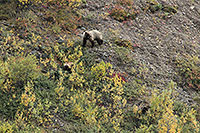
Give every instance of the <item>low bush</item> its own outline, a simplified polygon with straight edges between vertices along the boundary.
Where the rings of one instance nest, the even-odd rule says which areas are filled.
[[[4,82],[9,81],[13,83],[16,88],[20,88],[24,86],[27,82],[27,81],[34,80],[39,76],[40,72],[40,67],[36,64],[38,63],[35,57],[36,56],[30,55],[26,56],[13,57],[9,58],[8,61],[5,62],[1,61],[1,80],[0,85],[3,85]]]
[[[5,133],[5,132],[10,133],[14,132],[15,125],[10,123],[7,121],[0,121],[0,132]]]
[[[110,13],[110,17],[111,16],[115,19],[121,22],[126,21],[131,19],[135,19],[137,15],[138,12],[134,10],[127,11],[127,10],[122,7],[116,7],[118,6],[114,7],[109,13]]]
[[[136,18],[139,12],[137,11],[139,10],[134,9],[134,6],[132,1],[128,0],[117,0],[117,1],[113,8],[112,7],[110,11],[109,9],[109,12],[110,16],[117,20],[121,22],[129,20],[134,19]]]
[[[184,56],[186,57],[181,57],[177,58],[175,64],[176,62],[176,67],[179,75],[181,76],[181,80],[184,85],[185,85],[189,88],[199,91],[200,89],[200,66],[199,68],[200,63],[200,59],[196,56]]]
[[[161,4],[154,0],[150,0],[146,2],[148,3],[147,4],[145,8],[142,8],[146,11],[149,10],[153,13],[154,13],[158,12],[162,18],[165,18],[170,15],[175,15],[173,14],[177,13],[178,7],[173,5],[163,4]]]
[[[94,65],[90,68],[84,68],[84,65],[81,61],[72,71],[72,73],[69,78],[70,84],[72,85],[70,89],[70,95],[67,101],[67,105],[71,107],[71,111],[74,116],[82,119],[86,124],[93,125],[97,127],[98,131],[102,131],[102,129],[106,129],[108,131],[120,131],[120,124],[123,118],[123,109],[126,104],[126,99],[123,98],[123,85],[122,85],[124,81],[119,77],[117,75],[113,77],[111,76],[113,75],[112,66],[108,63],[101,62],[101,63]],[[85,73],[86,71],[90,71],[91,74]]]
[[[40,74],[40,68],[37,64],[37,61],[35,57],[31,55],[27,55],[29,56],[25,56],[11,57],[5,62],[1,60],[0,61],[0,89],[1,87],[0,92],[0,106],[1,110],[0,112],[4,115],[12,118],[14,117],[20,103],[20,99],[21,95],[24,90],[24,85],[26,85],[28,81],[33,80],[35,80]]]
[[[127,113],[126,117],[125,122],[128,122],[124,125],[126,125],[129,131],[132,129],[132,131],[141,132],[188,132],[186,131],[195,132],[199,132],[200,124],[198,120],[196,119],[195,114],[196,116],[196,111],[192,108],[190,108],[186,105],[175,102],[175,98],[178,94],[172,89],[177,85],[173,82],[171,82],[168,87],[168,89],[161,90],[157,90],[157,89],[153,91],[149,100],[149,104],[150,105],[146,106],[145,110],[139,105],[133,105],[129,113]]]

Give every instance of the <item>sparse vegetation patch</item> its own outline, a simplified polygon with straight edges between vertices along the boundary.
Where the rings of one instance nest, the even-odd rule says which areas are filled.
[[[166,18],[165,17],[175,14],[176,12],[177,14],[178,8],[177,6],[173,6],[165,4],[161,4],[155,0],[150,0],[146,2],[147,4],[145,8],[144,9],[145,11],[149,10],[150,11],[153,13],[159,12],[159,13],[162,18]]]
[[[134,4],[133,1],[128,0],[124,1],[122,0],[118,0],[116,4],[117,5],[114,5],[109,12],[110,16],[117,20],[121,22],[129,20],[134,19],[136,18],[138,13],[140,12],[138,11],[134,8]]]
[[[186,87],[191,88],[189,89],[194,89],[198,91],[200,90],[200,65],[199,67],[200,63],[200,59],[196,56],[185,56],[185,58],[177,58],[176,63],[177,68],[182,80],[182,81]]]

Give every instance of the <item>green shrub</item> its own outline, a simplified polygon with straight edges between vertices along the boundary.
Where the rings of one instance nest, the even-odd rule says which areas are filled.
[[[35,80],[39,75],[40,73],[40,69],[37,64],[37,61],[35,57],[31,55],[29,55],[25,57],[24,56],[14,57],[9,58],[8,61],[4,62],[1,59],[0,62],[0,109],[1,109],[0,113],[8,117],[13,118],[18,108],[20,103],[20,99],[21,95],[24,90],[23,88],[26,83],[31,80]]]
[[[120,131],[120,124],[123,119],[123,108],[126,104],[126,99],[123,98],[123,82],[121,78],[117,76],[112,77],[113,73],[112,67],[110,63],[101,62],[89,68],[84,65],[83,61],[73,65],[72,72],[68,80],[63,83],[59,83],[58,88],[55,89],[58,97],[59,101],[63,101],[62,98],[66,97],[63,107],[69,107],[62,110],[67,110],[67,114],[71,114],[71,119],[79,119],[85,124],[89,126],[97,127],[95,131],[104,131],[105,128],[108,131]],[[69,93],[63,93],[67,88],[69,89]],[[68,85],[65,87],[64,85]]]
[[[127,12],[123,9],[118,7],[118,9],[116,6],[115,8],[111,10],[110,15],[115,19],[121,22],[126,20],[127,16]]]
[[[28,82],[28,83],[25,87],[25,91],[21,96],[20,108],[18,110],[16,114],[16,120],[18,124],[19,127],[24,126],[24,124],[36,126],[48,127],[52,125],[52,119],[50,118],[53,118],[53,108],[51,111],[52,104],[46,97],[45,100],[37,99],[41,97],[36,97],[36,95],[33,89],[33,84]]]
[[[152,13],[159,12],[159,15],[163,18],[168,17],[166,16],[172,15],[176,13],[177,13],[178,6],[177,8],[177,6],[173,6],[165,4],[161,4],[154,0],[148,0],[147,3],[146,7],[142,9],[144,9],[146,12],[146,10],[150,10]]]
[[[139,133],[146,132],[178,132],[185,132],[189,131],[192,132],[199,132],[200,126],[200,122],[196,119],[195,114],[196,116],[196,111],[192,108],[188,107],[187,105],[181,104],[175,100],[178,93],[173,89],[177,86],[174,82],[170,82],[172,83],[169,83],[168,89],[160,90],[156,89],[151,93],[151,97],[146,100],[150,103],[149,104],[144,106],[145,105],[138,104],[132,105],[132,107],[127,110],[127,114],[124,120],[125,124],[124,125],[125,129],[129,131],[135,131]]]
[[[178,73],[181,77],[181,79],[182,83],[188,87],[189,88],[194,89],[198,91],[200,90],[200,69],[199,65],[200,63],[200,59],[196,56],[186,56],[185,58],[181,58],[181,57],[176,59],[176,66]]]
[[[138,13],[134,10],[127,11],[127,10],[121,7],[114,7],[110,12],[110,16],[111,16],[115,19],[121,22],[131,19],[135,19]]]
[[[135,44],[134,44],[129,40],[125,40],[118,38],[117,37],[114,41],[115,44],[122,47],[126,47],[133,51],[134,51],[134,47],[139,47],[139,45]]]
[[[138,11],[134,9],[133,2],[134,1],[128,0],[117,0],[116,4],[114,6],[109,12],[110,16],[117,20],[121,22],[129,20],[134,19],[136,18],[139,12]]]
[[[117,3],[123,6],[132,6],[133,5],[133,1],[131,0],[117,0]]]
[[[67,5],[71,7],[77,7],[81,4],[83,0],[65,0],[67,1],[59,0],[43,0],[45,1],[41,0],[17,0],[23,5],[25,5],[31,3],[37,3],[35,4],[44,3],[42,4],[46,3],[50,4],[54,4],[59,2],[59,4],[63,5]]]
[[[131,50],[123,47],[115,47],[114,50],[116,54],[115,59],[116,57],[117,61],[116,63],[119,65],[128,64],[129,63],[133,63],[134,62],[134,58],[133,60],[132,56],[130,56],[131,54]]]
[[[0,18],[1,22],[3,20],[14,20],[15,16],[16,18],[16,12],[17,12],[16,8],[17,10],[16,0],[1,0],[0,3]]]
[[[26,81],[34,80],[39,76],[40,72],[40,67],[36,64],[38,63],[35,56],[31,55],[29,55],[25,57],[24,56],[20,57],[13,57],[8,60],[5,64],[7,64],[8,70],[9,70],[8,77],[4,77],[5,80],[7,78],[11,80],[13,84],[15,84],[16,87],[22,87],[28,82]]]
[[[3,133],[10,133],[14,132],[14,129],[15,125],[10,123],[7,121],[0,121],[0,132]]]

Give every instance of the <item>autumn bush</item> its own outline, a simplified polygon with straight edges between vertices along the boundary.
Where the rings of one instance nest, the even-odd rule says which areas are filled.
[[[123,96],[123,83],[122,79],[117,76],[111,77],[113,72],[112,70],[112,66],[108,63],[101,62],[101,63],[95,65],[90,68],[84,69],[83,62],[80,62],[70,76],[69,79],[72,85],[70,89],[72,95],[69,98],[66,103],[72,107],[72,114],[77,117],[80,118],[87,124],[96,126],[99,131],[109,130],[112,131],[120,131],[120,124],[123,118],[123,109],[126,104],[126,100]],[[90,72],[89,74],[84,72],[89,70]],[[108,126],[102,126],[106,124]]]
[[[124,108],[126,104],[126,100],[123,96],[123,87],[122,85],[124,81],[119,77],[113,75],[112,65],[108,63],[102,62],[88,66],[86,60],[81,58],[82,54],[78,45],[69,54],[67,60],[73,62],[72,73],[67,77],[68,73],[59,70],[60,76],[59,81],[55,90],[59,102],[56,102],[59,106],[58,110],[62,110],[65,112],[60,112],[59,114],[64,117],[65,116],[69,116],[68,119],[77,119],[82,121],[85,125],[90,126],[96,127],[95,130],[98,131],[120,131],[120,124],[123,117],[122,113]]]
[[[3,66],[8,68],[8,72],[3,73],[3,75],[7,75],[3,78],[5,82],[5,80],[9,80],[13,83],[15,87],[24,87],[22,86],[28,82],[28,81],[33,80],[34,80],[39,76],[40,72],[40,68],[37,63],[38,63],[35,56],[31,55],[27,55],[29,56],[22,56],[9,58],[7,62],[5,62]]]
[[[13,123],[13,126],[10,122],[6,121],[2,121],[4,120],[0,121],[0,132],[5,132],[12,133],[14,130],[15,125]]]
[[[40,69],[37,65],[37,62],[34,56],[28,56],[26,57],[22,56],[20,57],[12,57],[7,60],[9,61],[3,62],[1,59],[0,64],[1,68],[0,69],[1,70],[0,75],[0,80],[1,94],[0,92],[1,97],[1,101],[0,108],[2,109],[1,112],[8,117],[14,117],[15,114],[18,108],[19,104],[20,95],[22,94],[24,85],[26,85],[28,81],[36,79],[40,73]]]
[[[196,111],[192,108],[188,108],[188,106],[186,105],[175,102],[175,97],[179,94],[172,89],[176,87],[176,83],[173,82],[169,83],[168,89],[160,90],[155,89],[152,93],[149,100],[149,105],[146,105],[145,110],[139,105],[134,105],[128,110],[131,111],[127,113],[124,125],[126,129],[130,131],[141,132],[171,132],[169,133],[178,132],[185,132],[189,131],[194,132],[199,132],[200,124],[198,120],[196,119],[195,114],[196,116]]]
[[[122,7],[115,7],[108,13],[110,13],[110,17],[111,16],[115,19],[121,22],[126,21],[130,19],[135,19],[137,15],[137,12],[135,10],[127,11]]]
[[[53,125],[53,109],[49,109],[53,106],[52,105],[51,101],[47,100],[46,98],[44,99],[39,99],[39,97],[37,97],[37,92],[35,92],[33,87],[34,87],[32,82],[31,81],[27,83],[28,84],[24,87],[25,89],[20,98],[20,105],[16,113],[15,118],[16,124],[18,128],[25,128],[29,126],[30,126],[34,129],[36,127],[40,126],[45,127],[49,127]]]
[[[43,0],[45,1],[39,0],[17,0],[23,5],[24,5],[32,3],[36,3],[51,4],[56,4],[60,5],[58,4],[71,6],[73,7],[76,7],[80,5],[81,2],[82,4],[82,0],[65,0],[67,1],[63,0]]]
[[[184,84],[186,86],[189,88],[199,91],[200,89],[200,69],[199,65],[200,63],[200,59],[196,56],[190,56],[186,55],[185,57],[179,57],[177,58],[175,63],[176,63],[177,70],[179,75],[181,76],[181,80]]]
[[[176,12],[177,14],[178,8],[178,6],[174,5],[169,5],[165,3],[166,4],[162,3],[162,4],[154,0],[148,0],[146,3],[146,7],[145,5],[142,9],[145,11],[149,11],[148,10],[152,12],[153,13],[157,13],[155,12],[159,13],[159,15],[160,17],[165,19],[166,18],[169,16],[174,15]]]
[[[109,11],[110,16],[117,20],[121,22],[133,19],[135,19],[137,15],[139,12],[135,9],[133,4],[135,4],[132,1],[128,0],[124,1],[122,0],[118,0],[114,6],[110,9],[109,9],[108,13]]]

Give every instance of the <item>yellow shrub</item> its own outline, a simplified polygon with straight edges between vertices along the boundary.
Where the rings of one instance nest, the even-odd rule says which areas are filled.
[[[185,106],[181,106],[181,111],[177,111],[175,107],[175,105],[177,106],[175,102],[175,98],[177,95],[176,91],[173,89],[177,86],[174,82],[170,82],[168,88],[168,89],[161,90],[155,89],[152,93],[150,100],[149,99],[150,105],[150,109],[144,114],[142,114],[142,110],[137,107],[136,105],[133,107],[134,117],[137,120],[140,127],[135,130],[139,133],[144,132],[156,132],[163,133],[170,132],[168,133],[183,132],[189,132],[187,131],[194,132],[199,132],[200,124],[197,120],[195,116],[195,110],[189,108],[189,107]]]
[[[14,132],[13,128],[14,130],[14,125],[13,125],[6,121],[7,122],[3,121],[0,121],[0,132],[3,133],[10,133]]]
[[[120,124],[123,119],[123,109],[127,103],[126,99],[122,96],[124,92],[123,89],[123,82],[121,78],[116,75],[114,77],[113,74],[112,65],[108,63],[102,62],[92,66],[89,70],[90,73],[86,78],[85,73],[86,69],[82,62],[76,64],[72,71],[72,75],[71,73],[69,79],[71,82],[72,86],[70,90],[72,94],[66,103],[71,106],[71,110],[74,115],[75,116],[82,119],[86,124],[97,126],[100,132],[102,126],[105,125],[110,128],[114,131],[120,131]],[[82,69],[83,71],[78,70]]]
[[[18,0],[22,5],[27,4],[31,2],[38,3],[54,3],[59,2],[60,4],[64,4],[65,6],[65,3],[68,3],[68,6],[72,7],[76,7],[80,6],[80,5],[82,2],[82,0],[44,0],[46,1],[38,0]]]

